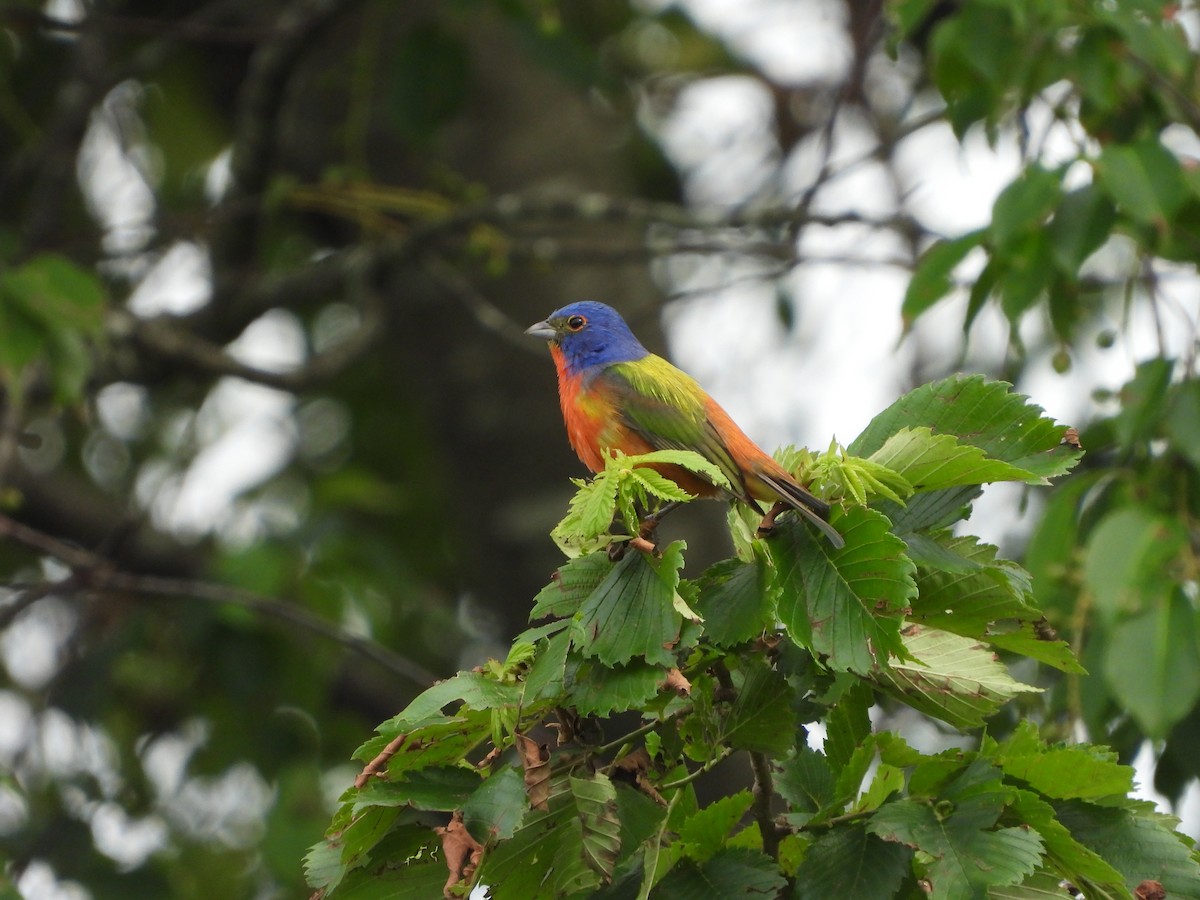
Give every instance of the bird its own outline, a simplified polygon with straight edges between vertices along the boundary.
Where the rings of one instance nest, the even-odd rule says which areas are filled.
[[[615,450],[631,456],[667,449],[692,450],[719,468],[730,484],[726,489],[679,465],[654,463],[650,465],[694,497],[716,498],[729,497],[765,516],[758,533],[769,534],[778,515],[790,508],[819,529],[836,549],[845,546],[843,537],[828,521],[831,507],[804,488],[787,470],[753,442],[714,399],[693,378],[663,358],[646,350],[614,307],[591,300],[570,303],[526,329],[526,335],[547,341],[557,373],[560,402],[569,442],[584,465],[594,473],[605,469],[605,458]],[[774,503],[766,514],[759,501]],[[646,519],[652,529],[660,516]]]

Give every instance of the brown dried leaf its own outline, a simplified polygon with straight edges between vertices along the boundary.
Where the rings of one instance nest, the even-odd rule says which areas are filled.
[[[673,691],[677,696],[690,696],[691,684],[678,668],[671,668],[667,673],[663,681],[660,685],[661,689]]]
[[[1068,427],[1064,433],[1060,443],[1082,450],[1082,446],[1077,429],[1073,427]]]
[[[647,751],[643,746],[617,759],[612,764],[612,769],[619,773],[624,773],[631,776],[637,789],[662,806],[666,806],[667,802],[650,781],[649,774],[652,761]]]
[[[1135,900],[1164,900],[1167,896],[1166,892],[1162,884],[1155,880],[1143,880],[1135,889],[1134,894]]]
[[[550,753],[548,745],[536,741],[523,734],[515,733],[515,745],[522,762],[526,791],[532,809],[547,810],[550,791]]]
[[[481,859],[483,847],[470,834],[464,825],[462,812],[456,809],[448,826],[434,828],[440,838],[444,857],[448,868],[448,877],[443,890],[443,896],[448,900],[456,898],[453,888],[461,882],[468,882],[472,879]]]

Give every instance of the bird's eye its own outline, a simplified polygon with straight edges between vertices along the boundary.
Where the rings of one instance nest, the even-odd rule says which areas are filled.
[[[584,316],[578,315],[572,315],[567,319],[566,324],[567,327],[570,331],[575,332],[581,331],[588,321]]]

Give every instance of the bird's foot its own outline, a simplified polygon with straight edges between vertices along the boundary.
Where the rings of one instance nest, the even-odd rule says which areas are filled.
[[[789,509],[789,505],[781,501],[777,501],[771,508],[761,521],[756,531],[756,536],[761,539],[770,535],[774,531],[776,518],[783,512]]]

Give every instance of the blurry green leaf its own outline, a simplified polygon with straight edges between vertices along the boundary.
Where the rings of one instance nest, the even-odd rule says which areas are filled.
[[[779,590],[778,615],[794,642],[826,657],[831,668],[866,673],[905,651],[899,639],[899,612],[915,593],[914,568],[904,552],[904,542],[891,533],[889,520],[867,507],[853,507],[836,522],[847,543],[841,550],[834,550],[825,542],[816,540],[803,527],[793,522],[780,522],[766,544],[774,566]]]
[[[1190,461],[1194,468],[1200,469],[1200,380],[1191,379],[1176,386],[1170,400],[1166,421],[1166,429],[1174,449]]]
[[[856,681],[844,692],[830,711],[826,719],[825,755],[835,775],[839,774],[859,747],[871,733],[869,710],[875,698],[869,684]]]
[[[889,900],[896,896],[902,882],[911,872],[912,850],[901,843],[882,840],[856,823],[834,828],[822,835],[810,845],[797,872],[795,897],[799,900],[829,900],[834,897],[858,900]]]
[[[1106,620],[1157,605],[1171,589],[1172,579],[1166,569],[1167,563],[1181,552],[1186,543],[1186,536],[1177,522],[1142,506],[1126,506],[1115,509],[1098,522],[1092,531],[1087,545],[1083,568],[1084,581],[1093,594],[1096,611]]]
[[[392,67],[385,83],[391,88],[395,121],[407,136],[424,139],[459,112],[468,97],[471,62],[468,50],[460,38],[446,30],[432,18],[410,28],[395,45],[390,47],[386,57]]]
[[[955,376],[923,386],[905,395],[875,417],[848,449],[851,454],[869,457],[879,450],[892,435],[904,428],[930,427],[934,432],[954,435],[963,443],[980,448],[990,458],[1003,461],[1038,476],[1053,477],[1069,471],[1078,461],[1080,452],[1061,442],[1065,429],[1042,415],[1043,410],[1022,395],[1011,392],[1011,385],[979,376]]]
[[[682,559],[682,542],[676,542],[665,549],[662,560],[653,560],[639,552],[629,552],[587,599],[577,615],[573,630],[575,646],[585,655],[596,656],[608,666],[624,663],[637,656],[644,657],[647,662],[669,666],[674,664],[674,647],[679,638],[681,619],[673,607]]]
[[[759,851],[744,849],[723,849],[701,864],[686,859],[677,864],[657,887],[653,895],[656,900],[728,900],[732,897],[776,897],[787,883],[775,862]]]
[[[914,708],[959,728],[969,728],[983,725],[985,719],[1018,694],[1025,692],[1036,692],[1041,690],[1016,681],[990,651],[976,641],[947,632],[919,626],[910,626],[903,634],[905,648],[917,661],[897,661],[875,676],[878,685]]]
[[[1111,198],[1136,221],[1150,225],[1163,225],[1175,215],[1187,197],[1187,188],[1178,159],[1155,138],[1147,138],[1131,144],[1112,144],[1104,147],[1095,165],[1100,183]]]
[[[1196,613],[1190,602],[1177,591],[1163,596],[1155,606],[1110,625],[1103,672],[1112,694],[1139,724],[1148,738],[1163,739],[1173,726],[1185,717],[1200,698],[1200,642],[1196,625]]]
[[[1017,323],[1022,315],[1036,304],[1048,288],[1054,275],[1053,255],[1048,234],[1045,230],[1035,230],[1022,235],[1004,258],[1005,264],[1004,276],[1000,282],[999,290],[1002,310],[1011,323]]]
[[[1115,210],[1110,200],[1092,183],[1069,192],[1058,205],[1048,231],[1050,248],[1056,264],[1063,273],[1076,278],[1082,264],[1107,240],[1116,217]]]
[[[1097,854],[1123,875],[1127,889],[1131,889],[1145,880],[1157,880],[1163,885],[1168,897],[1200,897],[1200,865],[1191,849],[1172,831],[1173,819],[1137,815],[1127,809],[1094,805],[1081,800],[1066,800],[1053,803],[1059,819],[1077,841]]]
[[[924,312],[949,293],[954,286],[951,277],[954,270],[971,250],[979,246],[985,234],[984,230],[976,230],[953,240],[941,240],[930,246],[919,259],[905,294],[901,311],[906,330]]]
[[[1128,451],[1138,446],[1145,446],[1158,432],[1159,423],[1167,410],[1166,400],[1174,367],[1173,360],[1157,357],[1138,363],[1133,379],[1120,389],[1121,410],[1114,420],[1116,435],[1122,449]]]
[[[684,844],[683,851],[686,856],[702,863],[720,850],[733,827],[741,820],[753,802],[753,796],[749,791],[743,790],[716,800],[690,817],[681,829],[679,838]]]
[[[1061,173],[1044,169],[1035,164],[1028,167],[1020,176],[1001,191],[993,205],[990,232],[999,249],[1008,248],[1016,238],[1041,227],[1061,198]]]
[[[522,772],[514,766],[507,766],[485,779],[462,805],[464,823],[474,838],[482,843],[510,838],[520,825],[528,808],[528,804]]]
[[[51,335],[64,330],[95,337],[103,331],[106,291],[94,273],[83,269],[66,257],[55,254],[45,254],[35,257],[18,268],[0,272],[0,289],[10,302],[20,305],[27,314],[42,325]]]

